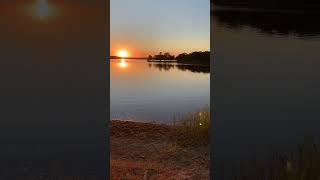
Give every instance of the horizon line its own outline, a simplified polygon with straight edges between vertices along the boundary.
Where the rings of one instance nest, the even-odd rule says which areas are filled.
[[[110,55],[109,57],[118,58],[126,59],[127,58],[146,58],[150,57],[148,56],[152,54],[150,54],[147,56],[139,57],[132,57],[134,56],[130,57],[127,57],[125,58],[114,55]],[[192,51],[188,53],[189,52],[183,52],[189,54],[195,52],[210,52],[210,50],[206,50],[202,51]],[[180,54],[184,54],[182,53],[178,53],[178,55]],[[178,56],[174,54],[173,54],[171,55]],[[156,53],[155,55],[157,55]]]

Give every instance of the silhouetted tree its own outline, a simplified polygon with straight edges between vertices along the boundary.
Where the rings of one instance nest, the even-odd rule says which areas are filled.
[[[153,59],[162,60],[170,60],[174,59],[174,56],[167,52],[163,54],[162,53],[161,51],[159,54],[154,56]]]
[[[183,53],[176,56],[172,55],[168,52],[165,52],[163,55],[161,51],[159,54],[153,56],[149,55],[148,59],[165,60],[175,60],[175,58],[178,62],[185,63],[204,64],[209,64],[210,62],[210,52],[208,51],[203,51],[205,52],[200,51],[196,51],[189,54],[187,53]]]
[[[176,58],[178,62],[182,63],[186,63],[201,64],[210,64],[210,52],[208,51],[203,51],[205,52],[200,51],[196,51],[188,54],[186,53],[179,54]]]
[[[251,8],[272,9],[285,9],[314,10],[319,10],[320,6],[320,2],[316,0],[211,0],[211,4],[212,3],[219,6],[238,7]]]

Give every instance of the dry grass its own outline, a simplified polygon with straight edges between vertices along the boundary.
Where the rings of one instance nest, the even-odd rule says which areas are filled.
[[[179,145],[186,146],[191,146],[208,145],[210,142],[210,129],[211,123],[210,114],[210,110],[209,106],[206,106],[195,112],[190,112],[183,116],[179,118],[178,119],[174,118],[173,126],[175,129],[179,134],[177,137],[177,142]]]

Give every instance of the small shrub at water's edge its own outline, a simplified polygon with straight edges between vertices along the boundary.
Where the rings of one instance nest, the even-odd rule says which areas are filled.
[[[178,119],[174,118],[174,125],[173,125],[175,129],[179,135],[177,139],[177,143],[181,145],[208,145],[210,140],[210,110],[209,106],[205,106],[198,111],[192,112],[190,112],[179,118]]]

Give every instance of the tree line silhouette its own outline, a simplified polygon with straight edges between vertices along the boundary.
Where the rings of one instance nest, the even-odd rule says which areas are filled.
[[[170,54],[169,52],[165,52],[165,53],[160,52],[159,54],[155,55],[154,56],[150,55],[148,57],[149,60],[153,59],[158,60],[174,60],[175,58],[175,56]]]
[[[320,32],[320,27],[319,23],[316,23],[320,17],[320,14],[311,14],[289,13],[264,13],[248,12],[226,11],[216,11],[212,13],[213,18],[220,24],[224,24],[226,28],[235,29],[240,29],[244,28],[249,27],[256,29],[260,33],[268,34],[287,35],[293,35],[299,37],[310,37],[319,36]]]
[[[211,0],[210,2],[218,6],[228,6],[235,7],[252,8],[273,9],[285,9],[306,10],[319,10],[320,8],[320,1],[316,0]]]
[[[187,63],[206,64],[210,64],[210,51],[194,51],[196,52],[186,53],[182,53],[176,56],[172,55],[169,53],[168,52],[164,53],[160,52],[159,54],[153,56],[151,55],[148,56],[148,60],[175,60],[180,63]]]

